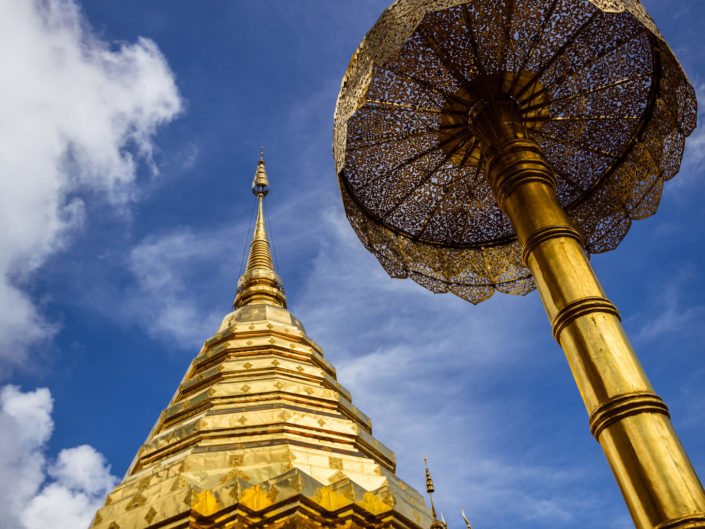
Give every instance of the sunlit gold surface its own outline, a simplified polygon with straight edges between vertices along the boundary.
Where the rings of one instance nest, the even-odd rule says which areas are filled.
[[[346,213],[361,240],[393,277],[410,277],[435,292],[450,291],[475,303],[488,297],[496,290],[522,294],[537,286],[556,337],[566,354],[590,416],[590,429],[602,446],[638,529],[705,528],[705,493],[671,425],[667,407],[654,392],[622,328],[617,308],[607,299],[589,263],[587,253],[614,248],[626,234],[631,221],[655,213],[663,182],[677,173],[686,137],[695,127],[695,93],[673,55],[638,1],[563,0],[439,1],[399,0],[382,15],[353,57],[342,86],[336,114],[334,152]]]
[[[234,311],[225,317],[217,334],[206,342],[135,459],[124,479],[107,498],[91,526],[96,529],[174,528],[318,528],[322,527],[428,529],[432,519],[422,496],[395,476],[395,458],[393,452],[373,437],[370,420],[352,404],[350,393],[337,382],[335,370],[325,359],[319,346],[307,335],[301,322],[286,309],[285,297],[271,261],[261,207],[266,174],[261,160],[254,186],[260,207],[247,268],[240,281]]]
[[[516,134],[516,127],[496,127],[491,131],[481,130],[482,138],[492,137],[482,155],[486,162],[486,173],[500,205],[516,227],[518,238],[525,248],[524,256],[535,280],[556,338],[564,349],[590,417],[591,430],[602,446],[619,484],[636,525],[641,529],[671,527],[705,527],[705,492],[671,425],[667,407],[654,392],[622,328],[617,309],[606,297],[590,265],[579,236],[562,210],[553,190],[554,177],[538,146],[523,134]],[[505,109],[512,104],[499,102],[479,120],[483,125],[507,123],[512,112]]]
[[[435,292],[451,292],[476,304],[496,291],[523,295],[536,287],[522,260],[514,226],[497,205],[477,156],[478,150],[473,132],[461,126],[473,105],[490,91],[512,96],[518,101],[522,122],[555,171],[557,199],[584,239],[589,254],[616,248],[633,221],[655,213],[663,184],[678,171],[685,138],[695,128],[695,95],[678,62],[638,1],[540,0],[404,0],[390,6],[366,36],[346,72],[336,110],[334,152],[346,213],[359,238],[393,277],[408,277]]]

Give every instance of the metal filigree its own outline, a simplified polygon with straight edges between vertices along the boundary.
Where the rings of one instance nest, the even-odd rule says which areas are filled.
[[[451,292],[476,304],[498,291],[524,295],[534,288],[533,279],[521,260],[521,249],[509,220],[499,208],[487,182],[471,125],[473,109],[487,89],[516,101],[530,138],[539,144],[556,173],[556,192],[560,203],[584,238],[587,252],[603,252],[617,247],[634,221],[656,212],[663,183],[678,172],[686,138],[696,126],[696,102],[694,92],[674,55],[638,0],[435,0],[399,0],[385,11],[357,49],[346,72],[336,110],[334,152],[346,214],[358,236],[392,277],[408,277],[435,292]]]

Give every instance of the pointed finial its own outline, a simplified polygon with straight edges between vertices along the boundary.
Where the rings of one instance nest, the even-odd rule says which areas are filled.
[[[462,516],[464,520],[467,527],[467,529],[472,529],[472,528],[464,512],[465,511],[461,509]]]
[[[233,304],[235,309],[247,304],[267,304],[286,308],[286,299],[281,278],[275,273],[265,226],[263,210],[263,199],[269,191],[269,184],[264,165],[263,151],[261,147],[261,154],[252,187],[253,192],[258,198],[258,213],[252,242],[245,272],[238,281],[237,294]]]
[[[426,489],[428,494],[430,498],[432,511],[433,521],[429,529],[447,529],[447,525],[444,520],[442,522],[438,520],[433,499],[434,486],[431,477],[430,472],[428,468],[428,464],[426,455],[424,455],[425,470],[426,476]]]
[[[260,147],[260,157],[252,186],[253,193],[257,196],[266,196],[269,191],[269,183],[265,168],[265,163],[263,157],[263,147]]]
[[[429,495],[433,494],[434,490],[434,487],[428,467],[428,464],[426,455],[424,455],[424,459],[426,476],[426,489],[428,494],[429,492]]]

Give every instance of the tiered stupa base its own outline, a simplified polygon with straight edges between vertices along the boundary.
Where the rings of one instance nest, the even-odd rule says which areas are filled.
[[[249,528],[310,527],[363,528],[394,527],[414,529],[430,526],[431,518],[422,496],[395,476],[395,455],[372,436],[370,420],[352,405],[349,392],[337,382],[334,369],[323,357],[320,347],[306,335],[302,324],[284,308],[268,305],[246,305],[227,315],[218,334],[207,341],[172,400],[139,453],[125,479],[108,497],[105,506],[99,510],[92,527],[96,529],[171,528]]]

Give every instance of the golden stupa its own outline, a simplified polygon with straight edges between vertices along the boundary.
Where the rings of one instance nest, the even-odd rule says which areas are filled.
[[[307,335],[301,322],[288,311],[283,285],[273,266],[263,215],[263,199],[270,189],[262,156],[253,183],[253,193],[258,197],[259,209],[246,269],[239,281],[233,311],[224,318],[216,335],[206,341],[121,482],[109,495],[90,526],[95,529],[178,528],[373,528],[427,529],[433,520],[421,494],[395,476],[395,454],[373,437],[370,419],[352,405],[350,393],[336,380],[336,370],[325,360],[321,348]]]

